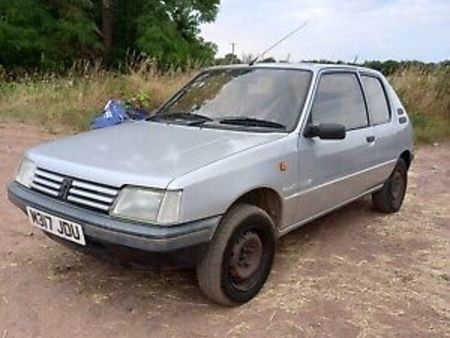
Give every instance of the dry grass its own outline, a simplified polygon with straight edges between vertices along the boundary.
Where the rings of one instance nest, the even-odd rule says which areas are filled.
[[[195,71],[184,72],[174,71],[163,74],[159,72],[148,61],[133,65],[123,74],[106,72],[97,66],[77,65],[66,77],[56,77],[48,76],[38,79],[26,79],[21,82],[0,82],[0,120],[27,122],[44,126],[49,130],[79,131],[87,129],[93,116],[99,113],[109,98],[121,98],[133,101],[150,109],[155,108],[191,77]],[[430,71],[417,68],[406,69],[393,75],[390,80],[405,104],[415,126],[416,136],[419,142],[433,142],[450,136],[450,69],[446,67]]]
[[[418,141],[427,143],[450,137],[450,67],[441,67],[433,70],[427,70],[419,68],[408,68],[393,75],[390,80],[392,84],[401,98],[411,117],[415,128],[416,137]]]
[[[0,120],[27,122],[41,125],[52,131],[79,131],[87,129],[93,117],[99,114],[107,101],[112,98],[119,98],[134,102],[150,110],[155,108],[162,103],[192,76],[192,72],[173,72],[162,74],[151,68],[132,70],[124,74],[106,72],[96,69],[85,71],[81,74],[74,74],[64,77],[57,77],[26,81],[22,83],[0,83]]]

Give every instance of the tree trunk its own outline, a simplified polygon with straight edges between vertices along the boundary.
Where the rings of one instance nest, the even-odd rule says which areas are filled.
[[[113,42],[113,36],[114,14],[114,0],[103,0],[102,13],[102,31],[104,47],[105,52],[105,56],[109,55]]]

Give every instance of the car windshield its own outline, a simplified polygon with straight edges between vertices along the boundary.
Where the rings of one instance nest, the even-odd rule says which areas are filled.
[[[166,120],[175,119],[187,121],[189,125],[216,123],[223,125],[238,125],[250,128],[258,127],[291,130],[295,128],[306,97],[311,80],[311,73],[305,70],[258,68],[249,68],[240,68],[218,69],[207,71],[199,75],[158,111],[151,119],[156,120]]]

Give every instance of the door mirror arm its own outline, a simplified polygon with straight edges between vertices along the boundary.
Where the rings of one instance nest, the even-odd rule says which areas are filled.
[[[308,124],[305,128],[304,132],[304,136],[307,138],[311,138],[318,137],[320,132],[320,129],[318,125]]]

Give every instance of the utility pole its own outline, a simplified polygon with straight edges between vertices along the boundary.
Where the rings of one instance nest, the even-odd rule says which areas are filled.
[[[235,42],[231,42],[230,45],[231,43],[232,51],[232,55],[235,56],[235,46],[238,44]]]

